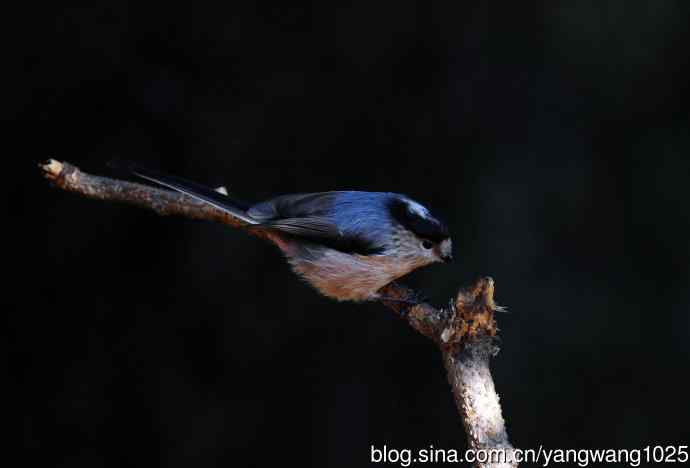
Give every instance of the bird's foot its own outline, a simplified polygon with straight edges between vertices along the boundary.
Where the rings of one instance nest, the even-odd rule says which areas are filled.
[[[384,296],[379,296],[377,299],[382,302],[388,302],[401,303],[409,305],[418,305],[424,301],[420,300],[419,300],[415,298],[401,299],[403,298],[395,298]]]
[[[381,302],[390,302],[400,304],[404,304],[405,306],[399,308],[398,312],[402,319],[407,319],[410,311],[413,307],[418,305],[424,302],[420,296],[416,293],[415,297],[403,298],[394,298],[386,296],[379,296],[378,299]]]

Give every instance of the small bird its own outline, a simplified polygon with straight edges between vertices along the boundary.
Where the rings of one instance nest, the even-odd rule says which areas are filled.
[[[126,168],[136,176],[188,195],[224,211],[245,223],[253,230],[263,230],[266,235],[285,255],[294,272],[325,296],[341,301],[397,300],[381,295],[380,289],[417,268],[438,262],[452,261],[452,241],[447,227],[424,206],[404,195],[393,193],[354,191],[336,191],[283,195],[255,204],[247,204],[228,195],[227,191],[209,188],[181,178],[164,174],[129,163]]]

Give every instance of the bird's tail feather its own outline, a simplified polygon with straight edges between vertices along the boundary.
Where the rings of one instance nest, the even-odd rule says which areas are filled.
[[[108,164],[112,167],[119,169],[123,169],[130,173],[149,181],[185,194],[202,201],[222,210],[239,219],[249,224],[259,224],[259,222],[248,215],[246,211],[249,207],[249,205],[223,193],[213,189],[179,177],[161,173],[157,171],[143,167],[131,162],[124,162],[120,160],[113,160]]]

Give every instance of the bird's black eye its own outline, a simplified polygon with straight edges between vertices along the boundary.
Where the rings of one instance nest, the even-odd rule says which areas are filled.
[[[431,241],[427,240],[423,240],[422,243],[423,248],[427,249],[431,249],[433,247],[433,243]]]

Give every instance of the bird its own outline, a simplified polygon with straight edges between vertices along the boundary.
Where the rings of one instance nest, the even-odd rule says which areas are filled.
[[[405,195],[387,192],[347,191],[332,191],[281,195],[253,204],[239,200],[225,190],[208,187],[179,177],[166,174],[129,162],[118,161],[110,164],[145,180],[187,195],[221,210],[238,219],[250,229],[264,232],[264,236],[281,250],[294,272],[324,296],[340,301],[384,301],[415,302],[410,300],[386,297],[381,291],[385,286],[416,269],[435,263],[452,261],[452,241],[448,227],[425,206]]]

